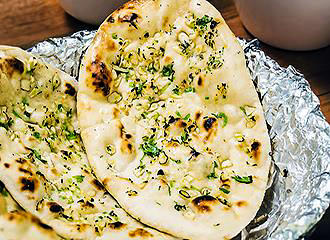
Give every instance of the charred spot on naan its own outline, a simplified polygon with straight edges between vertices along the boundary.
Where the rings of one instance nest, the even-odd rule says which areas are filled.
[[[0,59],[0,70],[5,73],[10,77],[12,76],[14,72],[19,72],[17,73],[22,74],[24,71],[24,63],[16,58],[12,57],[10,58],[4,58]]]
[[[127,154],[131,154],[135,153],[135,146],[134,148],[132,141],[133,143],[132,135],[126,132],[122,123],[119,123],[118,128],[119,126],[119,137],[122,139],[120,149],[122,153]]]
[[[18,171],[23,173],[27,175],[33,176],[33,173],[29,170],[22,167],[20,167],[19,166]]]
[[[246,201],[242,200],[240,201],[238,201],[234,203],[236,206],[241,207],[247,206],[248,204]]]
[[[166,28],[168,26],[169,22],[169,17],[168,16],[164,16],[162,19],[162,28]]]
[[[113,115],[114,119],[117,119],[120,115],[120,110],[117,108],[113,108]]]
[[[37,190],[39,186],[39,182],[36,178],[32,177],[20,177],[18,181],[19,181],[19,183],[21,191],[28,191],[32,193],[33,193]]]
[[[203,75],[199,75],[198,78],[197,84],[199,87],[203,87],[204,83],[204,76]]]
[[[135,149],[132,143],[125,139],[123,140],[122,140],[120,149],[122,153],[127,154],[133,154],[135,151]]]
[[[49,208],[50,212],[55,213],[59,213],[64,211],[64,208],[57,203],[55,202],[48,202],[47,205]]]
[[[36,217],[32,215],[30,215],[31,219],[31,221],[39,226],[43,229],[47,230],[51,230],[53,229],[49,226],[43,223]]]
[[[198,111],[198,112],[195,113],[195,119],[197,122],[200,118],[202,114],[202,113]]]
[[[128,11],[128,12],[123,14],[123,15],[118,16],[118,22],[123,23],[129,23],[130,25],[131,26],[135,28],[136,29],[138,29],[138,21],[141,17],[135,12],[132,12]],[[129,10],[131,10],[130,8]]]
[[[108,227],[111,229],[115,230],[119,230],[127,226],[128,225],[121,222],[117,222],[119,221],[112,223],[108,223]]]
[[[20,159],[16,159],[15,161],[20,164],[21,164],[27,163],[27,160],[23,158],[18,158]]]
[[[107,20],[105,21],[109,23],[114,23],[115,21],[114,17],[113,16],[109,16]]]
[[[87,230],[90,226],[89,224],[78,224],[77,227],[78,232],[82,233],[80,232],[86,232]]]
[[[180,128],[185,128],[187,125],[187,123],[181,119],[180,119],[176,122],[176,126]]]
[[[70,83],[66,83],[65,85],[65,89],[66,88],[64,93],[74,97],[76,94],[76,90]]]
[[[134,230],[129,232],[129,236],[133,238],[138,237],[146,238],[153,237],[153,235],[147,231],[141,228],[138,228]]]
[[[169,64],[173,63],[173,61],[172,57],[168,56],[167,55],[164,59],[165,64]]]
[[[217,124],[215,124],[217,121],[217,119],[213,117],[208,117],[210,118],[206,118],[203,124],[203,128],[208,132],[212,131],[212,130],[215,126]]]
[[[132,137],[132,135],[130,134],[125,134],[125,138],[127,139],[131,139]]]
[[[192,202],[193,206],[197,209],[198,212],[203,213],[207,213],[212,211],[212,210],[211,206],[216,204],[218,203],[217,199],[209,195],[205,195],[195,198]]]
[[[83,201],[78,201],[81,205],[81,207],[86,209],[89,208],[93,208],[96,206],[94,204],[89,201],[87,201],[81,200]]]
[[[15,210],[16,211],[10,212],[7,216],[8,220],[10,221],[23,222],[27,220],[25,219],[31,219],[31,222],[37,225],[43,229],[44,230],[51,230],[53,229],[49,226],[43,223],[36,217],[23,211],[19,211]]]
[[[102,53],[109,52],[113,52],[117,50],[118,48],[116,42],[114,41],[112,36],[108,34],[108,30],[109,26],[105,25],[102,25],[100,28],[101,32],[100,30],[98,37],[100,38],[98,48]]]
[[[207,117],[204,121],[202,127],[203,125],[203,129],[207,132],[207,134],[204,139],[204,141],[210,141],[211,136],[215,134],[217,129],[217,119],[213,117]]]
[[[6,168],[10,168],[10,164],[8,163],[4,163],[4,167]]]
[[[100,183],[97,179],[93,179],[91,183],[92,183],[92,184],[96,189],[102,191],[100,190],[104,190],[104,185],[103,187],[102,183]]]
[[[113,82],[110,71],[104,62],[100,61],[101,60],[96,59],[89,65],[86,67],[87,72],[91,74],[91,78],[87,78],[87,85],[88,87],[93,89],[94,91],[95,92],[104,94],[102,95],[107,97],[110,93],[110,88]]]
[[[102,183],[105,187],[110,181],[110,179],[108,178],[106,178],[102,180]]]
[[[255,140],[254,140],[252,144],[251,145],[251,154],[255,161],[256,160],[258,162],[260,158],[261,152],[261,143]]]

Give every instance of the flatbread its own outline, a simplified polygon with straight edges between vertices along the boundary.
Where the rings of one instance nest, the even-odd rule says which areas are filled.
[[[78,118],[89,161],[98,178],[126,211],[146,224],[179,237],[190,239],[227,239],[235,236],[253,219],[263,200],[270,164],[270,143],[261,105],[245,64],[244,52],[218,11],[205,0],[144,0],[129,2],[110,16],[101,26],[83,60],[80,73],[78,100]]]
[[[8,192],[3,183],[0,180],[0,215],[10,212],[15,211],[21,211],[22,209],[17,203],[11,196]]]
[[[0,240],[13,240],[34,239],[36,240],[41,239],[45,240],[52,239],[57,240],[62,239],[48,226],[44,224],[37,218],[22,209],[11,196],[5,188],[2,182],[0,182]]]
[[[0,240],[22,240],[26,239],[41,240],[58,240],[63,239],[57,235],[50,227],[42,223],[40,220],[29,213],[24,211],[13,211],[0,216]]]
[[[167,239],[166,235],[145,227],[128,216],[105,190],[101,183],[95,179],[87,160],[77,126],[76,105],[77,84],[73,78],[49,65],[45,64],[21,49],[4,46],[0,46],[0,104],[1,108],[0,119],[0,179],[17,202],[27,211],[55,230],[61,236],[72,239],[93,239],[106,237],[112,239]],[[13,213],[18,222],[25,213]],[[27,226],[18,226],[25,231]],[[37,218],[30,218],[31,222]]]

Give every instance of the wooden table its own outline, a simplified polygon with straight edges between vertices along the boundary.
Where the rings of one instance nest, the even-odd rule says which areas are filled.
[[[0,0],[0,7],[1,11],[0,18],[0,44],[14,45],[24,48],[30,47],[35,43],[50,37],[64,36],[83,29],[96,29],[96,27],[79,22],[65,13],[59,5],[57,0]],[[283,66],[293,65],[297,69],[305,75],[316,95],[320,98],[322,111],[326,117],[328,122],[330,122],[330,47],[324,48],[316,51],[304,52],[291,52],[278,49],[262,44],[261,46],[264,51]],[[246,31],[241,22],[232,0],[209,0],[221,11],[223,16],[234,33],[238,36],[248,39],[252,39],[254,37]],[[315,239],[322,239],[327,235],[319,235],[319,230],[315,235]],[[329,213],[324,218],[324,227],[330,218]],[[327,230],[328,235],[329,237],[329,230]]]

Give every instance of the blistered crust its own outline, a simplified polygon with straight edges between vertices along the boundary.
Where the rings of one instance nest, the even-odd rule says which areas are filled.
[[[269,157],[270,145],[261,105],[246,67],[243,50],[217,10],[206,1],[199,0],[183,1],[166,0],[150,1],[130,2],[114,13],[102,24],[85,56],[80,74],[78,101],[79,122],[82,129],[82,137],[87,150],[88,158],[95,172],[107,189],[129,213],[146,224],[179,237],[191,239],[227,239],[233,237],[252,220],[261,204],[266,186],[270,161]],[[112,80],[108,96],[95,93],[88,83],[89,75],[87,66],[97,59],[102,60],[111,71]],[[132,137],[125,140],[121,128]]]

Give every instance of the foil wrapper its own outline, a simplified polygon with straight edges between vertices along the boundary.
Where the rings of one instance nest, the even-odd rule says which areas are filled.
[[[248,67],[262,103],[272,145],[272,158],[273,162],[269,177],[268,189],[262,205],[255,218],[241,233],[236,239],[255,239],[288,240],[302,238],[309,232],[322,216],[330,204],[330,128],[321,111],[319,101],[302,75],[291,66],[287,68],[280,67],[278,63],[267,56],[258,46],[258,40],[249,41],[238,39],[244,50]],[[43,60],[64,71],[78,79],[79,65],[84,52],[90,44],[96,31],[80,31],[70,36],[61,38],[52,38],[37,44],[29,50]]]

